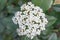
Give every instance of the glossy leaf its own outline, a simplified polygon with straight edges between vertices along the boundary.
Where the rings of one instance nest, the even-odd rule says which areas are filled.
[[[37,38],[39,37],[35,37],[31,40],[41,40]]]
[[[15,8],[13,5],[8,5],[7,7],[8,13],[15,13],[15,12],[20,10],[20,7],[16,6]]]
[[[5,7],[7,0],[0,0],[0,11]]]
[[[49,38],[48,40],[57,40],[57,36],[56,33],[52,33]]]
[[[20,40],[32,40],[28,38],[29,37],[24,36],[20,36]]]
[[[55,23],[57,19],[55,17],[51,16],[49,16],[47,15],[48,22],[47,27],[51,26]]]
[[[1,18],[0,20],[0,33],[4,32],[5,27],[4,26],[2,22],[1,23]]]
[[[3,40],[3,36],[1,34],[0,36],[0,40]]]
[[[16,31],[16,30],[18,26],[15,25],[12,21],[12,16],[10,16],[5,18],[1,21],[5,24],[6,28],[6,32],[9,33]]]
[[[44,10],[48,10],[51,6],[53,2],[53,0],[32,0],[32,4],[33,3],[38,6],[39,6]]]
[[[54,5],[53,9],[57,12],[60,12],[60,4],[56,4],[58,5]]]

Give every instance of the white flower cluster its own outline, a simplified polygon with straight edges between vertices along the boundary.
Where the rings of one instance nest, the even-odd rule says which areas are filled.
[[[19,25],[19,29],[18,27],[17,30],[18,35],[23,36],[21,35],[25,35],[30,38],[33,39],[33,37],[38,36],[36,35],[40,35],[41,31],[45,30],[45,26],[48,22],[46,16],[45,18],[45,14],[44,14],[42,9],[40,7],[36,6],[30,2],[26,3],[28,4],[23,4],[21,7],[21,11],[16,12],[14,17],[12,19],[14,23]]]

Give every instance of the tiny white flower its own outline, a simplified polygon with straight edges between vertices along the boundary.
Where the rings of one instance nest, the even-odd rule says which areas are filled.
[[[24,3],[21,7],[21,10],[25,10],[26,3],[25,5]]]
[[[32,5],[32,3],[30,2],[28,2],[28,5]]]
[[[19,23],[16,21],[18,21],[14,16],[12,19],[15,24]]]
[[[41,30],[38,29],[36,32],[36,34],[40,35],[41,31]]]
[[[19,36],[21,36],[26,35],[27,37],[32,39],[36,36],[41,34],[41,31],[45,30],[45,26],[48,22],[48,21],[44,13],[43,12],[43,11],[40,7],[36,6],[30,2],[27,3],[29,4],[23,4],[21,7],[21,11],[16,12],[14,17],[12,19],[14,23],[19,25],[19,28],[17,28],[17,32]]]

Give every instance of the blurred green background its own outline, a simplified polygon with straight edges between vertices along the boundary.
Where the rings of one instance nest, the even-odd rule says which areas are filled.
[[[15,12],[20,11],[20,7],[21,5],[30,1],[36,5],[37,6],[41,7],[44,11],[44,13],[45,13],[47,17],[49,22],[46,26],[46,30],[44,31],[42,31],[41,35],[39,35],[32,39],[33,40],[60,40],[60,2],[59,1],[51,0],[0,0],[0,40],[32,40],[30,39],[25,36],[19,36],[17,35],[16,30],[18,27],[18,25],[16,25],[12,22],[12,18]]]

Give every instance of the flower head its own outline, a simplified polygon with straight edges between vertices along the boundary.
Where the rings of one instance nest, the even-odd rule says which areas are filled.
[[[46,17],[44,13],[43,12],[43,11],[40,7],[36,6],[30,2],[27,3],[29,4],[23,4],[21,7],[21,11],[16,12],[14,17],[12,19],[14,23],[19,25],[19,28],[17,28],[17,32],[19,36],[21,36],[25,35],[30,38],[33,39],[35,36],[40,35],[41,31],[45,30],[45,26],[48,22]]]

